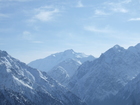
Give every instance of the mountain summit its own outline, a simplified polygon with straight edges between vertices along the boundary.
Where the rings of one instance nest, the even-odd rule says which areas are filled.
[[[67,60],[68,59],[74,59],[80,61],[82,63],[87,60],[89,59],[90,60],[96,59],[92,56],[89,56],[82,53],[76,53],[74,50],[70,49],[69,49],[67,50],[66,51],[53,54],[43,59],[39,59],[31,62],[28,64],[30,66],[38,69],[44,71],[48,72],[50,70],[55,66],[62,62]]]
[[[74,75],[70,80],[68,87],[74,93],[82,99],[86,101],[88,104],[89,105],[104,105],[104,100],[107,98],[117,94],[120,89],[124,87],[127,83],[137,76],[140,72],[140,49],[139,45],[126,49],[123,48],[118,45],[115,45],[115,46],[108,50],[104,53],[98,58],[93,61],[87,62],[82,64],[78,69]],[[103,102],[102,104],[99,102]]]
[[[77,69],[83,62],[87,61],[91,61],[95,59],[93,56],[89,55],[89,56],[82,53],[78,53],[71,49],[70,49],[68,50],[67,50],[63,52],[53,54],[43,59],[41,59],[34,61],[30,63],[29,62],[29,66],[36,68],[40,70],[48,72],[49,75],[53,78],[59,82],[63,84],[64,83],[68,81],[73,75]]]

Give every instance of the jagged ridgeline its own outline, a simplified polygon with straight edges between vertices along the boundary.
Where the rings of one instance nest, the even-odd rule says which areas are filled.
[[[140,90],[139,92],[140,84],[140,80],[137,76],[140,72],[140,44],[137,44],[137,45],[133,47],[129,47],[128,49],[124,49],[124,48],[118,45],[116,45],[108,50],[104,53],[98,58],[93,61],[84,63],[84,64],[80,66],[72,78],[71,78],[69,83],[67,87],[83,100],[85,100],[86,101],[88,105],[115,105],[115,103],[117,103],[116,105],[140,105],[140,101],[139,96],[140,98]],[[135,82],[135,78],[137,77],[136,81]]]
[[[16,59],[12,57],[4,51],[0,51],[0,104],[3,105],[140,105],[140,74],[140,44],[137,44],[136,46],[125,49],[118,45],[116,45],[108,50],[104,53],[98,58],[89,60],[88,56],[83,57],[83,54],[76,53],[72,50],[68,50],[60,53],[53,54],[47,58],[47,62],[44,63],[53,61],[55,65],[51,65],[52,67],[49,72],[49,75],[45,72],[30,67]],[[63,85],[59,82],[64,80],[67,76],[69,78]],[[74,70],[73,74],[69,71],[73,68]],[[57,80],[52,79],[50,76],[51,76]],[[80,60],[84,58],[85,60]],[[55,62],[59,60],[59,62]]]
[[[82,53],[78,53],[71,49],[67,50],[66,50],[63,52],[56,53],[49,56],[45,58],[36,60],[29,63],[28,65],[37,69],[40,70],[47,72],[49,76],[50,75],[53,78],[59,82],[64,85],[68,83],[69,80],[74,74],[80,65],[87,61],[92,61],[96,58],[91,55],[87,55]]]
[[[3,105],[86,105],[85,103],[81,101],[78,97],[65,88],[54,80],[44,72],[42,72],[36,69],[34,69],[30,67],[16,59],[10,56],[7,52],[3,51],[0,51],[0,101],[1,99],[0,104]]]

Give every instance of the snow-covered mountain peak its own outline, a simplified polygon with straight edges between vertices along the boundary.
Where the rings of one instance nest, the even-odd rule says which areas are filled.
[[[72,49],[68,49],[68,50],[63,51],[65,52],[56,53],[55,55],[63,54],[60,56],[63,56],[69,58],[77,58],[75,59],[80,58],[89,57],[89,55],[83,54],[85,53],[80,53],[76,52]],[[92,57],[93,57],[94,56],[92,56]],[[91,56],[90,56],[90,57],[91,57]]]
[[[69,50],[65,50],[64,53],[69,54],[74,54],[76,52],[72,49],[67,49]]]
[[[124,49],[124,48],[118,45],[115,45],[115,46],[111,48],[104,53],[102,53],[108,57],[113,56],[119,53],[121,53],[127,50]]]
[[[101,55],[99,59],[103,61],[102,62],[112,63],[112,61],[117,60],[119,56],[120,56],[125,53],[126,50],[122,47],[118,45],[115,45],[115,46],[111,48]]]
[[[77,71],[71,79],[68,85],[73,92],[78,96],[79,96],[89,104],[87,105],[93,105],[94,103],[97,105],[101,105],[97,103],[96,102],[103,100],[107,97],[109,97],[112,95],[116,95],[119,90],[123,87],[131,80],[137,76],[140,72],[140,44],[137,45],[128,49],[123,49],[125,48],[118,46],[120,45],[116,45],[108,50],[95,60],[91,62],[87,62],[83,64],[79,67]],[[109,105],[107,104],[102,104],[105,105]]]
[[[112,48],[117,49],[121,48],[122,47],[117,44]]]
[[[76,52],[72,49],[67,49],[69,50],[65,50],[64,52],[61,52],[63,56],[65,56],[69,58],[77,58],[75,59],[79,58],[82,58],[90,56],[83,53],[80,53]]]
[[[30,67],[25,64],[14,58],[9,55],[4,51],[0,51],[0,97],[1,95],[1,90],[7,89],[11,91],[15,92],[20,95],[20,94],[24,96],[32,102],[36,103],[35,104],[31,104],[34,105],[57,105],[70,105],[68,104],[75,105],[85,105],[85,103],[81,102],[81,100],[76,96],[65,88],[60,84],[58,83],[53,79],[46,73]],[[67,74],[61,67],[59,68],[64,75]],[[20,105],[18,104],[6,104],[7,105]],[[4,104],[1,104],[1,100],[0,99],[0,105],[6,105]],[[32,105],[25,103],[27,104],[21,104],[24,105]],[[13,98],[9,99],[12,100],[12,99]],[[19,98],[21,97],[16,97]],[[12,97],[14,97],[13,95]]]
[[[55,66],[56,66],[62,62],[67,60],[72,59],[78,61],[80,61],[82,63],[88,60],[92,60],[96,59],[92,56],[89,56],[82,53],[78,53],[71,49],[69,49],[62,52],[59,52],[51,55],[43,59],[39,59],[35,61],[31,61],[33,62],[29,63],[29,66],[36,68],[40,70],[48,72],[50,70]]]
[[[57,59],[70,58],[75,56],[76,52],[72,49],[69,49],[62,52],[59,52],[51,55],[45,58],[49,58],[48,57],[51,59]]]
[[[116,45],[109,50],[113,50],[115,52],[121,52],[125,50],[124,48],[118,45]]]
[[[1,51],[0,49],[0,57],[5,57],[9,54],[5,51]]]

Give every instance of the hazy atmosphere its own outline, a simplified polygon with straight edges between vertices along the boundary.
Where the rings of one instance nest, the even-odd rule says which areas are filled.
[[[0,0],[0,105],[140,105],[140,0],[40,0]]]
[[[0,49],[5,50],[10,54],[16,58],[26,63],[28,63],[33,60],[40,58],[45,57],[53,53],[60,52],[68,49],[72,49],[78,52],[82,52],[86,54],[90,54],[96,57],[100,56],[100,54],[104,52],[108,49],[116,44],[118,44],[123,47],[126,48],[133,45],[133,46],[139,43],[140,35],[139,36],[140,31],[139,26],[140,28],[140,0],[42,0],[44,1],[36,0],[0,0]]]

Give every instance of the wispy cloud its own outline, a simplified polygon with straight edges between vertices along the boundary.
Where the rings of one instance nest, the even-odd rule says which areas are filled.
[[[28,31],[24,31],[21,36],[23,38],[21,39],[28,40],[33,40],[33,35]]]
[[[96,33],[113,33],[113,31],[107,27],[100,29],[102,28],[97,28],[93,26],[87,26],[83,28],[88,31],[90,31]]]
[[[122,2],[122,3],[127,4],[133,1],[131,0],[125,0],[123,1]]]
[[[40,21],[47,22],[53,20],[57,13],[58,14],[60,12],[59,9],[51,7],[52,6],[46,6],[38,8],[33,11],[34,12],[34,16],[29,20],[32,22],[34,22],[38,20]]]
[[[104,4],[104,8],[105,8],[113,12],[124,13],[128,13],[129,11],[126,7],[126,5],[130,3],[132,1],[130,0],[121,0],[123,1],[115,2],[105,2]]]
[[[84,7],[84,4],[83,6],[82,1],[78,1],[78,3],[76,7]]]
[[[127,9],[126,6],[127,4],[131,2],[131,0],[124,0],[122,1],[118,1],[120,2],[114,1],[116,2],[113,1],[109,2],[111,1],[107,2],[103,2],[102,5],[101,5],[95,9],[94,14],[96,16],[107,16],[117,13],[128,13],[129,11],[128,7]]]
[[[122,7],[116,7],[118,6],[114,7],[111,9],[115,12],[126,13],[128,12],[128,10]]]
[[[108,4],[108,5],[110,9],[111,10],[115,12],[126,13],[129,11],[122,5],[126,4],[123,2],[115,3],[111,2],[109,3]]]
[[[95,15],[108,15],[108,13],[103,12],[105,11],[99,10],[95,10]]]
[[[140,21],[140,18],[132,18],[127,21]]]
[[[36,36],[32,34],[32,33],[28,31],[24,31],[22,34],[21,36],[20,34],[20,39],[21,37],[23,41],[24,40],[31,42],[30,43],[40,44],[44,43],[42,41],[36,40]]]
[[[41,41],[32,41],[32,43],[40,44],[44,43]]]
[[[6,14],[0,13],[0,18],[7,18],[10,17]]]
[[[59,12],[59,10],[57,9],[55,9],[51,11],[44,11],[44,10],[39,12],[39,13],[34,16],[34,19],[37,19],[41,21],[49,21],[53,19],[54,14]]]

